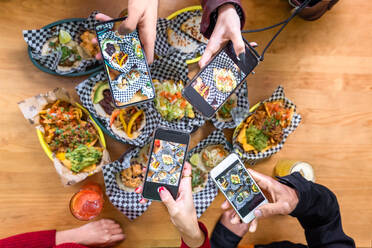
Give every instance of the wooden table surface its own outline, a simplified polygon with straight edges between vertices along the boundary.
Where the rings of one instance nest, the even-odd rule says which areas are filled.
[[[270,175],[278,159],[287,158],[306,161],[313,165],[316,173],[316,181],[330,188],[338,197],[345,232],[354,238],[358,247],[371,247],[372,231],[372,109],[372,34],[371,30],[372,16],[372,2],[364,0],[343,0],[319,21],[307,22],[297,18],[293,20],[268,52],[265,61],[257,68],[256,75],[249,77],[249,100],[253,103],[268,97],[279,84],[284,85],[287,96],[295,102],[303,118],[301,125],[288,139],[282,151],[266,161],[255,166],[256,170]],[[39,145],[35,130],[23,117],[17,106],[18,101],[58,87],[65,87],[76,96],[73,88],[86,77],[72,78],[53,76],[40,71],[32,64],[27,55],[27,47],[22,36],[22,30],[39,28],[60,19],[87,16],[95,9],[115,17],[126,5],[126,1],[82,1],[2,0],[0,4],[0,23],[2,28],[0,38],[0,112],[0,238],[23,232],[57,228],[59,230],[76,227],[85,223],[77,220],[70,214],[68,204],[71,197],[79,188],[80,184],[66,188],[62,186],[52,164]],[[119,247],[174,247],[180,245],[179,235],[169,220],[165,207],[156,201],[140,218],[131,222],[107,201],[101,217],[112,218],[120,222],[128,237]],[[285,215],[260,221],[258,232],[244,236],[242,243],[265,243],[287,239],[296,242],[305,242],[304,232],[296,219]],[[244,0],[244,8],[247,14],[246,28],[257,28],[278,22],[289,15],[290,8],[285,0]],[[220,205],[224,199],[220,193],[201,218],[211,232],[221,213]],[[197,0],[181,1],[161,0],[159,4],[159,16],[164,17],[176,10],[187,6],[197,4]],[[117,159],[128,147],[107,137],[108,149],[113,159]],[[191,147],[195,145],[212,131],[212,125],[206,125],[192,135]],[[273,31],[245,36],[262,45],[272,36]],[[87,179],[103,184],[102,173]]]

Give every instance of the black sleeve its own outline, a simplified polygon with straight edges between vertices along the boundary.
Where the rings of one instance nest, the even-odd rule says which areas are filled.
[[[218,222],[215,227],[211,235],[210,241],[211,247],[212,248],[234,248],[238,245],[242,238],[235,234],[219,222]]]
[[[304,229],[307,242],[309,247],[344,248],[355,247],[354,241],[343,232],[339,207],[336,196],[330,190],[323,186],[306,180],[297,172],[285,177],[279,178],[280,182],[296,189],[299,198],[299,202],[294,211],[290,215],[297,218]]]

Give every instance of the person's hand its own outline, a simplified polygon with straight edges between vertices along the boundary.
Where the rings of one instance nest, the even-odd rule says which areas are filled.
[[[220,220],[219,220],[221,224],[222,224],[228,229],[235,234],[240,237],[242,237],[248,232],[249,228],[249,224],[240,222],[236,224],[231,223],[231,219],[235,218],[236,213],[234,209],[229,209],[223,213]]]
[[[63,231],[56,231],[56,245],[67,243],[75,243],[80,244],[85,246],[100,247],[110,247],[126,238],[119,224],[112,220],[108,219],[100,219],[102,220],[92,222],[77,228]]]
[[[270,203],[262,205],[254,211],[255,219],[250,223],[249,232],[255,232],[257,228],[259,218],[266,217],[270,217],[276,215],[288,215],[294,210],[297,205],[299,200],[296,191],[292,188],[281,183],[270,177],[257,172],[249,168],[248,170],[250,174],[267,197]],[[241,223],[240,217],[235,212],[231,216],[231,224],[237,224]],[[225,201],[221,206],[222,209],[227,210],[231,207],[228,201]]]
[[[174,200],[170,192],[163,186],[158,188],[159,195],[162,201],[167,208],[172,222],[176,227],[179,231],[181,235],[184,242],[190,247],[197,247],[201,246],[204,242],[205,238],[204,233],[200,230],[197,219],[196,212],[193,201],[192,193],[191,178],[191,165],[187,162],[185,162],[183,174],[179,187],[179,192],[176,200]],[[142,193],[142,187],[136,188],[136,193]],[[143,199],[139,202],[144,203],[147,201]]]
[[[124,35],[133,32],[137,27],[140,38],[142,44],[146,55],[147,61],[150,65],[154,59],[154,51],[156,35],[157,12],[158,8],[158,0],[128,0],[128,15],[127,19],[122,22],[118,30],[121,35]],[[100,13],[96,15],[96,19],[102,21],[108,21],[113,19],[105,14]],[[102,55],[100,53],[95,57],[98,59],[102,59]],[[93,42],[97,42],[95,39]]]
[[[245,44],[242,38],[241,32],[240,28],[241,28],[240,18],[236,11],[234,5],[230,4],[225,4],[218,8],[218,15],[216,24],[213,31],[203,55],[199,62],[200,68],[204,67],[209,61],[214,54],[230,40],[232,41],[235,52],[237,56],[245,52]],[[256,46],[256,43],[251,43],[252,46]]]

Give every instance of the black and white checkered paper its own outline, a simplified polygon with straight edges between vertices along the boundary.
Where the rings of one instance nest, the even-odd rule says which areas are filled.
[[[240,155],[240,157],[248,163],[252,165],[262,160],[271,156],[281,150],[287,138],[299,125],[301,121],[301,115],[295,112],[293,115],[290,125],[287,128],[283,129],[283,136],[282,140],[278,145],[267,150],[263,152],[254,153],[252,152],[246,153],[236,141],[236,137],[238,134],[237,130],[235,130],[233,140],[233,148],[236,153]],[[262,102],[270,102],[280,100],[284,100],[285,106],[287,108],[294,108],[294,111],[296,111],[296,105],[291,101],[285,97],[284,89],[282,86],[278,86],[278,87],[274,92],[271,97]],[[252,114],[251,112],[248,116]]]
[[[173,80],[176,82],[182,80],[184,84],[189,80],[187,76],[188,74],[188,67],[183,57],[177,53],[155,60],[151,66],[151,75],[153,79],[158,79],[159,81],[166,80]],[[164,119],[156,109],[154,103],[151,103],[150,105],[158,117],[159,121],[159,125],[172,129],[186,132],[190,132],[199,127],[204,125],[205,121],[203,117],[199,113],[194,110],[195,114],[195,118],[189,118],[185,116],[181,119],[170,122]]]
[[[245,111],[249,110],[249,102],[248,98],[246,81],[245,81],[236,92],[237,98],[237,107],[232,110],[233,111],[231,112],[244,110]],[[226,128],[231,129],[236,127],[239,123],[236,123],[233,119],[229,121],[222,121],[217,119],[215,114],[215,116],[211,119],[211,121],[216,128],[221,130]]]
[[[129,167],[131,158],[136,157],[140,150],[139,146],[130,150],[123,154],[121,158],[117,160],[112,163],[107,165],[102,168],[106,190],[106,194],[109,198],[110,202],[125,215],[131,220],[133,220],[142,215],[147,209],[151,203],[149,200],[146,204],[142,204],[138,201],[140,201],[142,197],[141,195],[134,192],[128,192],[123,190],[118,187],[116,180],[116,174]]]
[[[203,214],[212,202],[217,195],[218,189],[212,179],[208,172],[208,181],[206,187],[198,193],[193,194],[193,198],[196,211],[198,219]],[[196,146],[188,152],[186,160],[188,161],[194,153],[198,153],[207,146],[212,145],[219,145],[217,144],[223,145],[228,152],[232,152],[232,148],[230,143],[226,139],[222,131],[218,130],[214,130],[208,137],[204,139]]]
[[[141,130],[141,134],[135,139],[127,139],[118,135],[111,130],[110,123],[110,117],[105,118],[97,114],[97,113],[93,105],[91,94],[93,88],[97,82],[102,81],[108,81],[106,74],[103,70],[97,74],[90,77],[82,82],[75,87],[76,91],[79,96],[82,103],[84,107],[88,109],[88,111],[98,119],[115,138],[123,143],[129,144],[137,146],[144,146],[151,139],[153,131],[159,124],[159,120],[158,113],[152,109],[153,103],[144,103],[136,106],[140,109],[144,110],[145,113],[146,123],[145,127]]]
[[[183,58],[187,60],[195,58],[199,54],[203,54],[203,53],[207,45],[194,39],[182,31],[180,30],[180,26],[186,21],[190,18],[197,15],[201,15],[201,11],[197,10],[195,11],[190,11],[184,12],[180,14],[172,20],[168,20],[163,18],[159,18],[157,22],[157,34],[155,46],[155,53],[161,57],[176,53],[180,54]],[[176,33],[189,40],[198,44],[197,49],[191,53],[183,53],[178,49],[170,45],[167,40],[167,29],[168,27],[175,31]]]
[[[59,24],[50,28],[43,29],[27,30],[23,30],[23,35],[24,39],[28,45],[31,49],[31,56],[36,60],[43,66],[58,73],[58,74],[63,75],[76,72],[84,72],[87,68],[100,63],[94,58],[86,60],[82,60],[78,67],[74,68],[71,68],[71,70],[65,71],[58,70],[57,66],[61,57],[61,52],[54,52],[44,56],[41,53],[43,46],[50,38],[54,37],[58,37],[59,31],[64,30],[68,32],[71,36],[73,40],[79,43],[80,36],[84,31],[89,30],[94,30],[94,26],[97,21],[94,16],[99,12],[95,11],[83,22],[79,21],[67,22]]]

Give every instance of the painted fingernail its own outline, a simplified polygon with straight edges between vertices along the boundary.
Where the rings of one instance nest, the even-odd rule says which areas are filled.
[[[147,201],[143,198],[139,201],[141,205],[142,204],[145,204],[146,202]]]
[[[256,210],[255,209],[254,214],[256,218],[262,217],[262,213],[261,210]]]
[[[140,186],[139,188],[138,186],[135,190],[136,193],[139,193]]]
[[[162,192],[161,191],[165,190],[164,186],[162,186],[158,188],[158,193]]]

